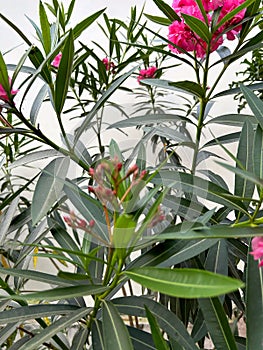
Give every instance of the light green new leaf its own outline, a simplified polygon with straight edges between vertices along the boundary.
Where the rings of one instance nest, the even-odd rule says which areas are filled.
[[[105,350],[132,350],[133,346],[127,329],[116,308],[111,302],[104,301],[102,307],[102,318],[103,334],[104,344]]]
[[[145,306],[146,314],[150,327],[152,335],[156,348],[156,349],[161,350],[169,350],[170,348],[164,339],[160,330],[160,328],[156,319],[147,306]]]
[[[249,253],[247,257],[246,282],[246,314],[247,336],[247,350],[254,349],[262,349],[263,341],[263,333],[262,329],[263,321],[263,268],[258,267],[258,262],[253,260],[255,259]]]
[[[68,170],[70,161],[69,158],[64,158],[60,157],[53,160],[44,168],[40,176],[36,185],[32,201],[31,210],[33,225],[34,225],[45,216],[50,209],[56,201],[60,198],[64,183]]]
[[[59,65],[56,79],[55,84],[55,91],[54,102],[56,113],[60,117],[64,105],[66,100],[67,96],[68,89],[71,77],[74,55],[74,44],[72,31],[70,31],[66,40],[64,48],[63,48],[61,60]]]
[[[39,12],[41,29],[42,33],[42,37],[44,49],[47,55],[50,52],[51,48],[51,41],[50,24],[44,7],[41,1],[39,3]]]
[[[144,267],[146,268],[131,269],[123,273],[136,282],[139,283],[145,287],[158,292],[177,297],[188,298],[200,298],[216,296],[228,293],[242,287],[243,283],[238,280],[204,270],[192,269],[174,269],[166,268]]]
[[[217,350],[237,350],[237,346],[224,310],[222,305],[218,298],[211,298],[209,299],[201,299],[198,301],[200,306],[210,335]]]
[[[84,317],[89,313],[90,313],[91,309],[85,307],[73,312],[69,315],[64,317],[62,317],[57,321],[54,322],[54,323],[42,330],[27,342],[20,347],[19,350],[36,350],[42,344],[51,340],[51,338],[62,330],[65,329],[80,320]]]
[[[97,294],[100,294],[107,291],[108,287],[103,286],[99,285],[79,285],[77,286],[61,287],[48,290],[41,291],[24,294],[13,294],[9,296],[0,296],[0,300],[7,300],[11,299],[17,301],[32,301],[34,302],[43,300],[48,301],[54,301],[64,299],[80,297]]]
[[[240,85],[240,88],[245,97],[250,108],[258,122],[262,129],[263,129],[263,116],[262,112],[263,108],[263,102],[249,89],[243,85]]]

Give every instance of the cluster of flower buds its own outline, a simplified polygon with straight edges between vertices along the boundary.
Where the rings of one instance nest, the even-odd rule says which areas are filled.
[[[114,62],[111,61],[106,57],[102,59],[102,63],[105,65],[106,71],[110,72],[110,73],[114,74],[116,73],[115,69],[116,67],[114,63]]]
[[[87,221],[83,219],[78,218],[75,213],[74,211],[70,211],[69,216],[65,216],[63,217],[66,224],[71,227],[77,229],[75,228],[86,229],[87,227],[91,228],[95,225],[95,221],[92,219],[91,219],[88,224]]]
[[[119,187],[122,182],[131,177],[129,186],[128,186],[126,191],[125,196],[130,192],[131,188],[135,186],[138,182],[143,180],[143,179],[147,173],[145,170],[140,172],[138,166],[134,165],[125,172],[127,173],[121,173],[123,165],[118,159],[119,158],[115,158],[107,162],[107,161],[101,162],[95,169],[90,167],[89,173],[95,182],[97,186],[88,186],[88,189],[92,194],[93,192],[105,207],[110,202],[116,211],[119,207],[120,201],[124,200],[124,197],[119,198]]]

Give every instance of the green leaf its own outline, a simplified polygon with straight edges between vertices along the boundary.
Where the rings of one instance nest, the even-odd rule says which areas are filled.
[[[127,326],[128,331],[134,347],[134,350],[156,350],[156,348],[153,341],[152,336],[149,332],[145,331],[142,330],[138,328],[132,327]]]
[[[72,31],[70,31],[66,40],[64,48],[63,48],[61,60],[58,69],[55,85],[55,92],[54,101],[56,113],[60,118],[67,96],[68,89],[71,77],[74,55],[74,43]]]
[[[231,133],[220,136],[215,139],[213,139],[209,141],[202,146],[202,148],[204,148],[221,144],[226,144],[235,142],[239,140],[240,136],[240,132],[233,132],[235,133]]]
[[[166,122],[170,122],[175,123],[179,121],[185,122],[193,124],[191,120],[185,117],[173,114],[147,114],[145,115],[139,116],[119,121],[109,126],[108,129],[115,128],[121,128],[132,127],[140,125],[146,125],[151,123],[158,124]]]
[[[213,96],[213,98],[222,97],[222,96],[226,96],[234,94],[240,93],[241,89],[239,88],[232,88],[234,89],[229,89],[221,92]],[[254,84],[245,86],[247,87],[245,88],[253,91],[263,90],[263,83],[256,83]]]
[[[64,158],[60,157],[53,160],[44,168],[40,176],[36,185],[32,201],[31,210],[33,225],[34,225],[45,216],[55,202],[60,198],[64,183],[67,173],[69,165],[69,158]]]
[[[80,285],[76,286],[62,287],[30,293],[18,294],[13,294],[9,296],[0,296],[0,300],[9,300],[9,299],[17,301],[31,301],[33,302],[45,300],[46,301],[53,301],[71,298],[73,298],[97,294],[101,294],[108,290],[108,287],[103,286],[99,285]]]
[[[20,199],[18,195],[17,197],[13,199],[13,201],[9,205],[7,210],[4,215],[2,213],[1,217],[0,234],[0,246],[3,246],[7,238],[7,233],[10,225],[14,216],[17,211],[17,209],[19,202]]]
[[[50,341],[51,338],[62,330],[66,328],[71,326],[76,322],[80,320],[84,317],[91,311],[90,309],[85,307],[80,309],[73,312],[69,315],[64,317],[62,317],[46,328],[42,330],[32,338],[20,347],[19,350],[36,350],[39,346],[45,342]]]
[[[223,307],[221,303],[218,298],[211,298],[209,299],[200,299],[198,302],[200,306],[210,335],[217,350],[237,350],[237,346],[233,335],[227,318]]]
[[[169,350],[170,348],[167,344],[163,337],[155,317],[153,315],[147,306],[145,306],[146,314],[148,320],[155,345],[157,350]]]
[[[87,342],[88,334],[89,332],[87,328],[79,328],[79,330],[75,333],[73,338],[72,343],[70,350],[83,350],[85,345]]]
[[[112,301],[119,311],[121,313],[127,315],[142,317],[146,317],[145,308],[146,305],[151,311],[151,312],[158,322],[162,330],[168,334],[168,336],[174,339],[181,345],[184,350],[195,350],[199,349],[195,344],[194,340],[192,339],[181,320],[176,316],[176,314],[169,310],[164,306],[157,302],[149,298],[142,296],[138,297],[134,296],[127,297],[122,297],[114,299]]]
[[[254,116],[246,114],[225,114],[227,115],[223,115],[216,117],[213,118],[206,123],[206,125],[211,124],[220,124],[230,126],[239,127],[243,127],[243,125],[248,119],[253,125],[257,124],[257,122]]]
[[[240,85],[240,88],[246,99],[249,106],[255,117],[262,129],[263,129],[263,117],[262,113],[263,107],[263,103],[249,88],[244,86],[245,85]]]
[[[171,20],[163,17],[157,16],[153,16],[148,14],[144,14],[148,19],[155,23],[162,25],[168,26],[173,23],[172,22]]]
[[[10,86],[8,74],[7,68],[1,52],[0,53],[0,84],[1,84],[9,97],[10,94]]]
[[[40,22],[42,33],[42,37],[44,49],[47,55],[50,52],[51,48],[51,41],[50,26],[46,12],[44,7],[41,1],[39,3],[39,10]]]
[[[99,100],[97,101],[92,109],[80,126],[76,131],[75,138],[76,142],[85,131],[88,127],[92,120],[95,116],[97,112],[104,104],[109,98],[129,76],[134,72],[137,67],[135,67],[128,72],[122,75],[121,77],[117,78],[105,92]]]
[[[103,8],[105,9],[100,10],[97,12],[86,18],[77,24],[73,29],[73,34],[74,40],[78,38],[84,30],[90,26],[105,10],[107,8]]]
[[[237,162],[236,167],[240,168],[242,166],[245,171],[253,172],[253,146],[254,132],[252,124],[246,120],[242,129],[238,146],[237,157]],[[236,172],[235,177],[235,187],[234,194],[238,196],[251,198],[253,196],[254,188],[255,188],[255,184],[247,179],[240,177]],[[247,202],[246,207],[249,207],[249,202]]]
[[[247,257],[246,280],[246,316],[247,338],[247,350],[252,349],[262,349],[263,339],[262,325],[263,323],[263,269],[258,267],[258,262],[254,260],[251,254],[248,254]],[[250,249],[251,252],[251,246]]]
[[[196,34],[207,43],[208,43],[211,41],[212,37],[211,32],[210,34],[209,28],[204,22],[204,21],[192,16],[182,13],[182,17],[184,18],[185,22],[190,28]]]
[[[117,253],[119,256],[124,258],[126,253],[126,250],[129,246],[129,244],[134,236],[137,223],[133,218],[133,215],[128,215],[130,214],[122,213],[118,218],[115,223],[113,231],[113,242],[114,246],[117,250]]]
[[[176,297],[189,298],[199,298],[210,297],[228,293],[242,287],[244,285],[241,281],[207,271],[194,269],[188,269],[186,268],[180,269],[160,268],[150,267],[143,267],[145,268],[132,269],[123,273],[134,281],[152,290]]]
[[[62,304],[47,304],[43,305],[39,305],[24,306],[4,311],[1,311],[0,316],[0,324],[2,324],[14,322],[18,322],[22,323],[28,320],[39,318],[47,317],[55,315],[63,315],[68,314],[77,309],[80,309],[76,305]]]
[[[215,31],[228,21],[232,19],[235,15],[241,11],[241,10],[246,8],[254,2],[256,0],[247,0],[245,1],[237,7],[235,8],[231,11],[226,14],[219,22],[215,27],[214,30]]]
[[[171,171],[162,170],[150,181],[156,184],[162,183],[164,186],[186,192],[213,202],[227,206],[229,208],[236,209],[242,212],[247,214],[246,208],[240,200],[236,199],[225,189],[211,182],[196,176],[190,174]]]
[[[253,162],[253,172],[258,178],[263,179],[263,129],[258,124],[256,131],[254,139],[253,154],[252,160]]]
[[[133,348],[131,340],[128,331],[115,306],[110,302],[104,301],[102,305],[102,318],[103,334],[104,344],[105,350],[132,350]]]
[[[199,98],[201,98],[205,97],[205,91],[200,85],[196,83],[191,81],[185,80],[186,81],[173,82],[169,83],[169,85],[176,88],[180,91],[186,92]]]
[[[42,160],[46,158],[55,157],[57,157],[62,154],[59,152],[53,149],[46,149],[48,150],[43,150],[29,153],[17,159],[12,163],[9,165],[8,169],[13,169],[17,167],[31,163],[35,161]]]
[[[262,236],[262,227],[251,227],[248,223],[243,226],[241,222],[239,226],[229,226],[224,224],[220,225],[207,226],[199,227],[194,227],[194,223],[189,223],[187,224],[177,224],[179,225],[169,227],[163,231],[160,235],[159,240],[176,239],[189,239],[226,238],[230,238],[234,237],[239,238]]]
[[[48,92],[48,87],[45,83],[45,85],[43,85],[33,102],[30,112],[30,120],[33,125],[35,125],[39,111]]]
[[[29,56],[29,58],[32,63],[37,70],[35,74],[37,75],[35,76],[32,77],[33,82],[39,74],[40,74],[43,79],[47,84],[51,85],[53,84],[51,74],[47,64],[44,64],[45,59],[44,58],[42,53],[41,52],[38,47],[34,46],[33,46],[28,56]],[[37,71],[40,70],[39,72]]]
[[[180,17],[178,16],[172,7],[171,7],[166,3],[162,0],[153,0],[154,2],[157,6],[167,17],[169,19],[173,22],[176,21],[181,21]]]

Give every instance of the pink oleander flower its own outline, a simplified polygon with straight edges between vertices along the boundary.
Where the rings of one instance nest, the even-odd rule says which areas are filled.
[[[168,39],[178,47],[178,48],[169,43],[168,47],[175,53],[181,53],[185,51],[190,52],[194,51],[197,57],[201,58],[205,56],[207,49],[207,44],[195,33],[191,29],[184,21],[182,14],[186,14],[197,18],[202,21],[206,21],[205,20],[195,0],[173,0],[172,7],[181,18],[181,21],[174,21],[169,27]],[[235,25],[237,26],[225,33],[228,40],[234,40],[236,36],[241,30],[242,26],[237,24],[243,20],[246,10],[244,9],[234,16],[231,20],[227,21],[224,25],[219,28],[212,39],[211,48],[210,46],[211,52],[215,51],[223,42],[223,37],[219,34],[231,26]],[[243,0],[202,0],[203,5],[206,12],[209,25],[211,24],[213,11],[220,7],[221,11],[219,17],[218,22],[227,14],[245,1]],[[181,47],[184,50],[180,50]]]
[[[62,57],[62,53],[58,53],[60,54],[56,55],[54,59],[51,63],[51,65],[55,67],[56,68],[58,68]]]
[[[139,71],[139,75],[137,79],[137,80],[140,84],[141,80],[145,79],[149,79],[154,78],[157,70],[157,67],[153,66],[150,67],[146,69],[142,69]]]
[[[115,67],[116,67],[114,63],[114,62],[111,61],[106,57],[102,59],[102,63],[105,65],[106,71],[108,71],[114,74],[115,72]]]
[[[263,266],[263,237],[254,237],[252,240],[252,252],[249,254],[253,255],[254,259],[256,260],[260,260],[259,267]]]
[[[4,89],[2,85],[0,83],[0,100],[2,100],[6,102],[10,101],[9,100],[8,94],[7,93]],[[19,90],[15,90],[11,89],[11,95],[14,95],[12,96],[16,95]],[[11,80],[9,77],[9,83],[11,86]]]

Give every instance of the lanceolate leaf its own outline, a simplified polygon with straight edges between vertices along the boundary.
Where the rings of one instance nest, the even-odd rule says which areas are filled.
[[[256,176],[261,179],[263,178],[263,129],[262,129],[259,124],[258,127],[257,127],[254,139],[253,156],[252,161],[253,159],[253,169]]]
[[[102,307],[102,316],[103,334],[104,344],[105,350],[132,350],[133,348],[131,340],[128,331],[115,306],[110,302],[104,301]]]
[[[53,288],[53,289],[24,294],[13,294],[9,296],[1,296],[0,299],[5,300],[11,299],[17,301],[34,301],[34,302],[43,300],[48,301],[54,301],[63,299],[74,298],[82,296],[86,296],[96,294],[100,294],[106,291],[108,287],[97,285],[79,285],[77,286],[71,286],[62,288]]]
[[[85,307],[73,312],[69,315],[61,318],[48,327],[44,329],[39,333],[37,334],[27,342],[23,345],[21,346],[19,350],[36,350],[39,346],[45,342],[50,341],[51,338],[62,330],[65,329],[70,326],[84,317],[91,311],[90,309]]]
[[[164,306],[157,302],[151,299],[146,297],[140,297],[132,296],[128,297],[124,297],[113,299],[112,301],[119,311],[120,313],[133,316],[146,317],[145,306],[149,308],[156,319],[162,330],[166,332],[169,337],[173,338],[181,345],[184,350],[196,350],[198,349],[193,340],[187,331],[184,325],[178,317]]]
[[[50,26],[46,12],[44,7],[41,1],[39,3],[39,9],[40,21],[42,33],[42,38],[45,52],[46,52],[47,55],[50,52],[51,48],[51,43]]]
[[[0,54],[0,83],[3,87],[6,92],[9,93],[10,93],[10,86],[8,76],[7,68],[5,63],[1,51]]]
[[[60,117],[61,113],[67,97],[68,88],[70,83],[74,54],[74,44],[72,32],[70,31],[66,40],[58,70],[55,85],[55,94],[54,101],[56,113]]]
[[[210,335],[212,339],[217,350],[237,350],[237,346],[232,333],[229,323],[222,305],[218,298],[211,298],[209,299],[201,299],[198,301],[202,311]]]
[[[103,9],[99,11],[86,18],[75,26],[73,30],[73,34],[74,40],[80,36],[82,32],[92,24],[105,10],[106,9]]]
[[[262,325],[263,323],[263,269],[258,267],[258,262],[254,261],[252,255],[248,254],[247,258],[246,281],[246,306],[247,304],[246,313],[247,337],[247,350],[254,349],[262,349],[263,339]]]
[[[222,275],[216,274],[203,270],[183,268],[183,269],[158,268],[152,267],[147,267],[143,268],[134,269],[123,272],[131,279],[150,289],[172,296],[186,298],[201,298],[215,296],[227,293],[235,290],[243,286],[242,282]]]
[[[38,114],[39,111],[47,94],[48,90],[48,85],[46,84],[44,85],[43,85],[36,97],[32,105],[32,107],[30,113],[30,120],[33,125],[35,125]]]
[[[165,1],[161,0],[153,0],[158,7],[167,17],[169,19],[173,22],[176,21],[181,21],[180,17],[176,14],[176,13]]]
[[[147,319],[150,325],[151,331],[156,348],[156,349],[161,350],[169,350],[170,348],[167,344],[163,337],[159,327],[158,323],[153,315],[147,306],[145,306]]]
[[[185,80],[186,81],[172,82],[168,84],[184,92],[188,93],[197,97],[201,98],[205,96],[205,92],[203,88],[198,84],[194,82]]]
[[[31,209],[33,225],[35,224],[45,216],[55,202],[60,198],[64,183],[67,173],[69,165],[69,158],[64,158],[60,157],[53,160],[45,167],[37,182],[32,201]]]
[[[209,27],[201,20],[193,16],[192,16],[185,14],[182,13],[182,17],[184,18],[185,22],[191,29],[196,34],[208,44],[211,39],[211,34],[209,31]]]
[[[166,18],[165,18],[158,16],[154,16],[147,14],[144,15],[153,22],[161,25],[169,26],[172,22],[172,21]]]
[[[248,122],[245,122],[244,126],[243,126],[239,142],[237,156],[238,161],[242,164],[244,170],[252,172],[253,170],[253,146],[254,132],[252,124]],[[253,195],[255,185],[247,179],[242,178],[237,174],[235,174],[235,195],[243,197],[252,197]],[[248,207],[249,203],[248,201],[245,205]],[[235,166],[240,167],[238,164]]]
[[[241,85],[240,88],[246,99],[250,108],[261,127],[263,130],[263,118],[262,114],[263,106],[263,102],[249,89],[243,85]]]

